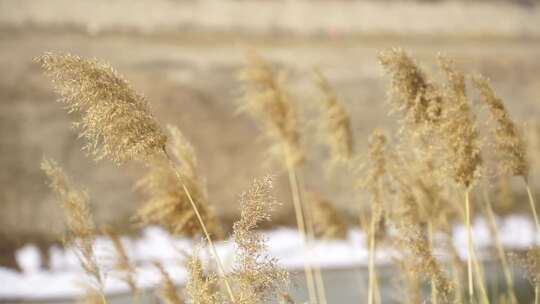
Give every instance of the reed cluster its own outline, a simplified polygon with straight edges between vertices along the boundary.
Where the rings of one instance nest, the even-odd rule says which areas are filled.
[[[382,295],[378,282],[377,253],[380,248],[394,245],[400,250],[395,262],[402,269],[404,302],[417,303],[425,301],[421,285],[430,284],[430,303],[489,303],[504,299],[509,303],[518,303],[506,250],[499,239],[494,211],[489,194],[484,185],[486,172],[494,165],[497,178],[517,177],[523,180],[528,195],[532,216],[540,233],[534,197],[529,181],[531,171],[525,138],[485,76],[468,77],[450,58],[438,55],[438,67],[442,77],[428,74],[404,49],[394,48],[379,53],[379,61],[390,80],[388,89],[392,114],[397,118],[399,128],[396,132],[374,129],[366,142],[367,154],[357,153],[351,120],[342,102],[326,77],[318,70],[314,84],[318,93],[317,137],[328,152],[328,158],[315,165],[353,172],[349,187],[363,193],[358,218],[366,233],[369,278],[366,299],[368,304],[380,303]],[[47,53],[36,60],[52,80],[68,111],[77,115],[76,130],[87,142],[84,149],[96,158],[119,164],[134,160],[147,170],[135,186],[147,199],[132,218],[141,226],[155,224],[162,226],[173,234],[206,239],[184,262],[190,277],[183,293],[179,293],[167,269],[157,262],[155,267],[162,279],[158,293],[165,303],[233,304],[280,303],[300,303],[306,299],[293,299],[288,292],[290,281],[288,272],[279,266],[279,261],[269,255],[265,237],[257,230],[261,222],[271,220],[271,212],[278,204],[272,195],[273,175],[256,179],[248,190],[240,195],[240,219],[233,225],[231,239],[236,247],[232,265],[226,270],[212,240],[225,237],[200,173],[194,148],[178,128],[169,125],[166,131],[160,127],[144,97],[133,90],[127,81],[108,65],[98,61],[68,54],[60,55]],[[324,276],[313,255],[313,245],[316,239],[347,239],[348,224],[333,202],[308,194],[302,167],[310,160],[311,152],[303,147],[303,137],[298,108],[301,104],[290,96],[284,76],[270,62],[253,52],[248,52],[246,67],[240,72],[241,90],[238,109],[255,119],[269,143],[269,152],[287,173],[298,228],[305,252],[304,268],[310,304],[327,304]],[[85,303],[107,303],[104,291],[105,275],[96,258],[93,247],[98,229],[92,220],[88,196],[84,192],[76,190],[55,161],[43,159],[42,168],[65,213],[67,230],[66,244],[75,250],[91,282]],[[473,213],[480,194],[484,213],[505,275],[506,291],[495,300],[488,297],[483,266],[476,253],[472,231]],[[118,257],[114,267],[137,300],[142,292],[137,283],[137,267],[132,264],[120,238],[111,228],[105,228]],[[536,293],[536,302],[540,299],[539,249],[535,247],[523,255],[514,255],[512,260],[525,266]],[[457,222],[464,222],[467,230],[467,284],[463,282],[464,267],[453,239],[452,228]],[[484,109],[488,109],[490,137],[484,135],[476,117]],[[469,79],[486,107],[482,108],[473,103],[468,87]],[[485,158],[483,148],[494,147],[497,159]],[[199,251],[204,248],[210,250],[212,261],[205,261]],[[446,256],[440,257],[437,250],[445,250]],[[336,163],[345,164],[341,169]]]

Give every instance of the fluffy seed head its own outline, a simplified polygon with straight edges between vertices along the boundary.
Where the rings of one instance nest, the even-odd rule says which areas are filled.
[[[185,184],[206,224],[209,231],[219,239],[224,235],[221,226],[208,201],[206,189],[202,180],[197,171],[197,162],[193,148],[177,127],[168,126],[170,134],[173,160],[177,165],[173,164],[165,157],[156,159],[149,164],[147,173],[138,181],[136,186],[148,197],[144,205],[137,211],[135,218],[143,224],[160,224],[174,234],[182,234],[195,237],[201,233],[201,229],[188,197],[177,175],[178,171],[181,176],[181,180]]]
[[[114,247],[116,254],[116,260],[113,266],[114,270],[120,273],[119,279],[126,283],[129,287],[131,291],[134,296],[138,295],[139,291],[136,280],[136,270],[129,258],[126,250],[124,246],[120,237],[112,227],[106,226],[102,229],[104,234],[108,236],[112,243]]]
[[[310,201],[309,208],[312,208],[315,237],[322,239],[345,239],[347,236],[347,226],[345,220],[331,202],[325,200],[314,194],[309,195]]]
[[[131,160],[144,160],[157,154],[163,150],[167,139],[155,120],[144,97],[133,90],[127,81],[120,76],[111,66],[94,59],[88,59],[69,54],[59,54],[47,53],[35,59],[42,67],[48,77],[52,79],[57,91],[62,97],[61,101],[66,107],[68,111],[80,114],[80,121],[74,124],[81,137],[85,138],[88,142],[84,149],[98,159],[108,158],[118,164]]]
[[[482,163],[480,151],[480,142],[478,135],[476,123],[474,119],[474,115],[470,107],[466,92],[465,76],[455,68],[454,64],[450,59],[440,56],[439,59],[440,67],[446,75],[448,80],[448,86],[445,93],[446,105],[445,117],[441,127],[442,136],[448,152],[446,164],[448,170],[455,182],[467,188],[471,186],[479,174]]]
[[[400,242],[402,248],[407,248],[405,260],[412,265],[411,269],[417,272],[417,276],[422,276],[432,281],[437,292],[438,300],[442,303],[450,303],[452,299],[453,287],[452,283],[438,261],[433,254],[431,246],[423,234],[421,229],[417,225],[411,224],[413,225],[401,225],[399,229],[401,236]]]
[[[255,180],[250,189],[242,194],[240,199],[241,207],[241,218],[233,226],[233,239],[237,248],[237,252],[234,270],[232,275],[237,288],[237,303],[241,304],[264,303],[277,299],[279,293],[288,283],[288,273],[279,266],[277,260],[269,256],[266,252],[266,241],[262,235],[254,230],[261,221],[270,219],[270,213],[276,203],[270,192],[273,186],[271,177],[268,176],[262,179]]]
[[[161,284],[159,290],[159,294],[165,304],[181,304],[185,303],[179,297],[175,286],[169,274],[159,262],[156,262],[155,265],[159,271],[161,275]]]
[[[198,256],[197,257],[197,251],[192,256],[188,257],[187,266],[190,278],[186,286],[186,292],[189,300],[195,304],[215,304],[222,303],[220,295],[218,292],[218,279],[213,273],[207,274],[204,272],[202,263]]]
[[[335,162],[351,160],[353,150],[353,139],[350,120],[349,116],[343,106],[339,101],[333,88],[323,74],[317,70],[316,73],[316,83],[322,95],[318,100],[321,106],[322,115],[321,124],[321,137],[326,144],[330,147],[332,160]]]
[[[495,121],[496,125],[493,131],[495,140],[496,149],[501,159],[499,165],[500,173],[510,173],[515,176],[522,176],[527,179],[529,172],[529,165],[527,159],[526,147],[523,135],[511,119],[508,112],[505,107],[503,101],[495,93],[486,77],[481,76],[473,77],[473,83],[479,91],[483,101],[488,107],[490,111],[492,119]]]
[[[51,159],[44,158],[41,163],[41,168],[48,177],[50,188],[57,196],[61,206],[64,211],[66,225],[68,229],[68,233],[64,240],[66,245],[73,247],[84,270],[93,281],[92,288],[97,289],[101,291],[103,287],[103,280],[101,272],[94,254],[93,244],[95,243],[96,231],[92,216],[88,202],[88,195],[73,188],[69,179],[57,163]]]
[[[380,63],[392,79],[389,91],[392,95],[394,110],[402,112],[404,117],[404,131],[408,127],[413,127],[414,131],[423,130],[431,124],[436,124],[441,120],[443,102],[440,90],[433,82],[429,81],[426,75],[412,58],[402,48],[394,48],[380,53],[379,58]]]
[[[275,145],[270,151],[276,154],[284,154],[286,161],[291,165],[296,165],[302,163],[304,156],[303,152],[300,146],[300,139],[298,131],[298,125],[295,110],[289,96],[283,87],[271,65],[253,51],[248,54],[249,65],[241,71],[239,78],[243,83],[243,93],[239,101],[240,105],[239,110],[252,116],[257,122],[261,123],[264,131],[269,138],[273,141]]]
[[[526,274],[528,279],[533,286],[540,286],[540,247],[536,246],[532,246],[534,247],[529,248],[526,253],[521,255],[515,254],[511,255],[512,260],[526,270]]]

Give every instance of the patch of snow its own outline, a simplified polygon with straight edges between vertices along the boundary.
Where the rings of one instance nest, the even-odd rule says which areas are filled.
[[[56,246],[50,247],[51,269],[47,271],[40,269],[41,259],[37,246],[29,245],[17,251],[17,258],[23,270],[21,273],[1,268],[0,269],[0,299],[23,299],[68,298],[80,296],[87,278],[77,259],[76,255],[72,248],[62,249]],[[302,244],[302,238],[295,229],[279,228],[264,233],[267,239],[269,255],[277,258],[282,266],[290,270],[302,270],[305,261],[318,262],[322,268],[365,267],[368,261],[368,252],[366,244],[366,233],[358,229],[351,229],[346,240],[318,240],[312,243],[312,249],[307,253]],[[194,248],[204,241],[195,241],[185,238],[174,238],[163,229],[156,227],[146,227],[139,239],[121,238],[132,262],[137,265],[137,283],[142,288],[151,288],[160,282],[160,275],[153,262],[159,261],[167,270],[176,284],[181,285],[186,283],[188,275],[184,265],[185,257],[193,252]],[[501,242],[506,246],[513,249],[524,249],[535,243],[535,229],[530,219],[520,214],[498,219],[498,231]],[[103,237],[97,237],[95,250],[98,261],[107,274],[105,292],[110,293],[128,292],[128,287],[121,279],[121,275],[112,269],[116,258],[113,243]],[[492,243],[487,223],[483,218],[475,218],[473,226],[473,234],[474,244],[480,257]],[[215,242],[216,249],[227,270],[232,268],[234,260],[234,243],[229,240]],[[467,234],[463,225],[456,225],[453,229],[454,242],[462,258],[467,258]],[[381,246],[376,253],[376,264],[389,264],[400,253]],[[206,247],[198,252],[203,260],[211,260],[211,256]],[[435,253],[438,257],[444,258],[446,253],[438,248]],[[435,235],[436,240],[442,239],[443,235]]]

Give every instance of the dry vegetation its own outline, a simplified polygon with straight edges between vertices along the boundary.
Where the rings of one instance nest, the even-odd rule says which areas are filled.
[[[397,132],[374,130],[367,141],[368,155],[355,154],[350,119],[328,80],[319,71],[314,85],[320,91],[318,127],[319,142],[329,151],[327,159],[317,165],[337,171],[345,170],[353,175],[349,187],[367,195],[367,206],[356,216],[367,231],[369,254],[369,285],[366,299],[369,304],[380,302],[375,256],[379,245],[385,243],[399,248],[398,264],[403,271],[404,302],[417,303],[421,301],[421,284],[429,283],[431,303],[517,303],[507,253],[497,237],[497,228],[489,194],[484,188],[494,178],[513,176],[523,180],[523,189],[528,194],[531,216],[539,228],[533,193],[528,183],[531,172],[524,135],[511,118],[485,76],[468,76],[449,58],[438,55],[440,75],[429,75],[405,50],[394,48],[380,53],[379,61],[390,80],[388,89],[392,114],[400,124]],[[96,60],[65,54],[45,54],[37,59],[62,97],[61,101],[77,120],[75,124],[80,136],[88,141],[85,150],[96,159],[108,159],[118,165],[134,160],[148,171],[136,184],[149,198],[134,216],[140,225],[159,224],[174,234],[197,238],[202,236],[213,255],[213,261],[202,261],[197,250],[186,260],[190,278],[183,296],[179,296],[165,268],[156,264],[163,278],[160,294],[166,303],[229,303],[248,304],[274,302],[303,303],[306,299],[293,299],[288,295],[289,277],[278,261],[267,254],[265,239],[256,229],[261,222],[270,220],[271,211],[277,203],[272,194],[273,181],[271,176],[254,180],[252,187],[240,196],[241,217],[234,225],[231,238],[237,247],[232,271],[226,272],[212,242],[223,234],[208,197],[203,178],[199,175],[194,149],[177,127],[170,127],[167,136],[153,116],[148,102],[108,65]],[[252,51],[248,55],[248,63],[239,76],[242,87],[238,110],[253,116],[268,139],[270,156],[288,176],[295,215],[307,258],[304,264],[310,303],[326,303],[324,279],[319,266],[309,258],[315,238],[346,238],[348,225],[332,203],[314,195],[308,196],[303,177],[303,166],[312,151],[305,149],[297,102],[288,91],[286,78],[267,61]],[[103,289],[103,273],[93,254],[93,243],[96,233],[91,214],[88,195],[74,189],[56,162],[45,159],[41,165],[65,212],[68,231],[65,245],[74,247],[89,278],[88,302],[107,302]],[[507,285],[500,293],[488,298],[481,262],[477,256],[471,231],[472,211],[475,204],[480,206],[489,222]],[[131,264],[119,238],[111,229],[105,229],[118,253],[117,267],[137,300],[140,291],[137,286],[136,267]],[[536,293],[535,304],[539,299],[539,256],[537,248],[531,248],[527,254],[511,260],[524,264]],[[450,229],[457,222],[464,222],[469,231],[466,268],[457,255]],[[487,110],[490,120],[487,128],[481,128],[476,118]],[[472,102],[469,83],[478,91],[484,107]],[[497,155],[484,158],[485,147],[494,147]],[[470,198],[475,193],[483,193],[483,203]],[[444,259],[433,253],[438,248],[448,253]]]

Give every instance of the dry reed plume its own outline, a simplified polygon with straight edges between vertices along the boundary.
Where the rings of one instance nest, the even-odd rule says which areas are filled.
[[[168,159],[160,158],[150,164],[147,172],[137,183],[137,187],[143,191],[148,198],[144,205],[136,213],[136,219],[143,224],[160,224],[174,234],[183,234],[194,237],[201,234],[201,228],[186,191],[183,190],[182,185],[178,178],[176,169],[170,165]],[[197,171],[197,160],[192,146],[185,138],[177,127],[168,126],[170,135],[172,155],[179,168],[181,179],[188,189],[189,194],[196,204],[202,218],[207,226],[209,232],[215,237],[222,238],[223,232],[218,220],[209,204],[206,190]]]
[[[241,219],[234,224],[232,238],[236,245],[236,259],[233,274],[238,292],[237,303],[244,304],[267,303],[267,301],[277,300],[280,293],[288,284],[288,273],[279,267],[276,259],[267,255],[265,238],[259,233],[254,231],[261,222],[270,220],[270,213],[277,203],[271,194],[273,183],[271,176],[267,176],[262,179],[255,180],[250,189],[242,194],[240,199],[241,207]]]
[[[327,144],[331,151],[330,155],[333,162],[341,162],[350,160],[353,154],[353,138],[350,119],[348,114],[343,106],[339,101],[336,93],[324,75],[318,69],[316,72],[316,84],[319,89],[321,96],[318,100],[320,104],[322,116],[320,122],[320,126],[321,132],[319,133],[323,141]]]
[[[344,219],[334,205],[330,202],[312,193],[309,196],[310,203],[307,205],[312,209],[314,228],[314,233],[316,238],[325,239],[345,239],[347,236],[347,225]]]
[[[189,256],[187,262],[187,269],[189,273],[189,280],[186,286],[186,292],[189,302],[195,304],[216,304],[225,302],[221,298],[220,294],[218,293],[217,278],[213,273],[207,274],[204,271],[202,263],[198,256],[198,250],[196,250],[193,255]]]
[[[295,165],[302,163],[304,159],[304,155],[300,145],[300,140],[298,132],[298,124],[295,109],[288,94],[285,90],[282,82],[270,64],[254,52],[249,52],[247,57],[250,63],[240,72],[239,77],[243,84],[243,94],[240,100],[239,110],[249,114],[255,118],[255,121],[262,124],[262,131],[271,139],[275,146],[272,147],[271,151],[278,155],[284,155],[288,164]]]
[[[167,152],[166,148],[167,138],[155,120],[145,99],[131,88],[127,81],[122,78],[108,65],[95,60],[91,60],[69,54],[61,55],[49,53],[35,59],[42,67],[47,75],[51,78],[69,111],[80,113],[81,121],[75,124],[79,131],[79,135],[87,139],[88,143],[85,148],[98,159],[107,158],[118,164],[131,160],[140,160],[146,165],[161,155],[165,156],[176,176],[188,200],[209,244],[229,294],[230,299],[234,302],[234,296],[227,281],[223,267],[198,207],[192,197],[179,169]]]
[[[144,97],[133,90],[127,81],[122,78],[111,66],[94,59],[86,59],[75,55],[47,53],[35,59],[53,82],[57,91],[62,97],[61,101],[70,113],[76,113],[80,115],[80,121],[73,124],[79,131],[80,136],[88,141],[84,149],[98,159],[109,158],[114,162],[120,164],[130,160],[145,160],[159,153],[164,149],[167,138],[159,127],[149,109],[148,104]]]
[[[487,78],[482,76],[473,77],[473,83],[479,91],[483,101],[488,107],[492,118],[495,122],[495,126],[493,130],[496,150],[500,157],[498,163],[501,174],[509,173],[515,176],[521,176],[527,179],[529,175],[529,165],[527,159],[526,147],[523,135],[511,119],[508,112],[505,107],[503,101],[494,92]]]
[[[115,262],[112,269],[120,273],[119,278],[128,285],[132,294],[134,298],[134,302],[137,303],[140,291],[137,284],[137,275],[135,266],[131,262],[127,252],[125,248],[119,235],[109,226],[105,226],[102,230],[104,234],[108,236],[112,243],[116,253],[116,257]]]
[[[161,277],[161,283],[159,289],[159,294],[165,304],[181,304],[185,303],[180,299],[175,286],[169,274],[159,262],[156,262],[155,265],[160,273]]]
[[[424,72],[410,56],[402,48],[394,48],[380,53],[379,57],[379,61],[386,71],[392,77],[392,81],[388,91],[392,94],[393,106],[394,110],[403,113],[403,124],[408,127],[413,126],[415,130],[422,130],[430,124],[437,124],[441,119],[443,104],[443,100],[439,87],[428,79]]]
[[[369,276],[368,299],[368,304],[374,303],[375,297],[376,276],[375,267],[376,237],[377,229],[381,222],[383,215],[383,179],[387,172],[387,146],[388,138],[379,130],[374,130],[370,136],[368,142],[368,162],[365,169],[367,175],[360,180],[360,185],[368,191],[371,197],[371,208],[370,223],[368,232],[369,260]]]
[[[405,224],[399,228],[401,233],[401,241],[403,247],[408,248],[409,252],[405,254],[407,263],[411,263],[413,271],[415,271],[417,276],[421,276],[425,278],[430,279],[436,291],[437,301],[439,303],[451,303],[453,298],[452,293],[454,288],[446,273],[444,271],[438,260],[434,257],[431,246],[419,227],[414,224]]]
[[[64,241],[66,245],[73,248],[84,270],[92,280],[91,288],[97,290],[102,293],[104,285],[104,278],[96,259],[93,246],[96,238],[96,230],[88,201],[88,194],[74,189],[69,179],[58,164],[53,160],[44,158],[41,163],[41,168],[48,177],[51,190],[57,195],[60,205],[64,211],[65,221],[68,231]]]
[[[239,78],[243,83],[243,94],[240,99],[239,110],[248,114],[261,124],[263,131],[272,141],[270,152],[274,155],[282,156],[287,169],[297,226],[305,247],[308,258],[304,265],[309,294],[309,301],[313,304],[317,304],[317,297],[315,285],[320,285],[318,289],[322,304],[325,304],[324,288],[321,284],[323,280],[317,272],[318,281],[314,280],[311,264],[310,241],[313,237],[312,233],[313,229],[309,221],[309,214],[303,205],[301,193],[301,185],[297,171],[297,167],[303,164],[305,156],[300,144],[300,138],[298,130],[298,122],[295,109],[278,76],[268,62],[253,51],[247,54],[248,64],[240,73]]]

